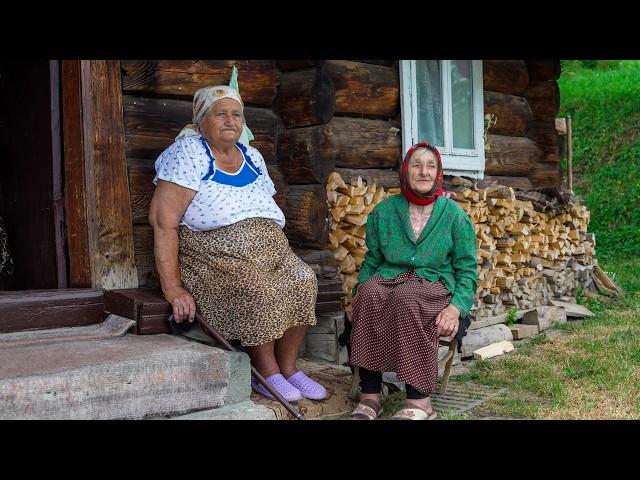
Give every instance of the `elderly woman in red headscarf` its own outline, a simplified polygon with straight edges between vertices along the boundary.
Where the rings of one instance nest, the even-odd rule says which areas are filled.
[[[359,274],[352,305],[351,364],[359,367],[361,392],[358,404],[351,417],[355,419],[374,419],[382,413],[381,402],[382,371],[395,372],[399,380],[406,383],[407,400],[403,408],[391,418],[398,419],[432,419],[436,416],[429,399],[437,381],[439,336],[453,336],[457,333],[461,316],[469,316],[477,283],[476,236],[473,224],[461,207],[442,191],[443,170],[440,154],[435,146],[423,141],[415,145],[407,152],[400,170],[401,195],[392,196],[379,203],[369,216],[366,229],[367,252]]]

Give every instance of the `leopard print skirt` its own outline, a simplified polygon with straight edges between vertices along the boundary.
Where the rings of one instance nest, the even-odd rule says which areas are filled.
[[[261,345],[282,337],[285,331],[291,327],[316,324],[315,307],[317,292],[317,279],[312,269],[293,253],[281,228],[271,220],[263,218],[251,218],[220,228],[208,231],[193,231],[184,226],[179,227],[179,263],[183,285],[193,296],[200,311],[206,320],[228,340],[239,340],[243,346]]]

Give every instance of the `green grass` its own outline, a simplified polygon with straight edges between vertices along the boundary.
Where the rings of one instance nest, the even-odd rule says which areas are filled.
[[[451,377],[452,382],[473,382],[486,385],[508,387],[508,395],[491,400],[482,406],[495,415],[520,418],[555,419],[605,418],[610,419],[640,419],[640,280],[637,273],[640,269],[640,259],[609,261],[606,268],[615,273],[619,283],[627,292],[625,296],[599,308],[594,317],[561,325],[570,335],[555,337],[542,333],[525,344],[516,344],[516,351],[494,360],[475,362],[468,373]]]
[[[573,145],[574,189],[582,198],[592,215],[589,230],[596,234],[598,257],[604,259],[640,254],[640,211],[637,207],[640,201],[640,178],[637,174],[640,163],[640,61],[563,61],[562,74],[558,82],[561,94],[560,116],[572,115]]]

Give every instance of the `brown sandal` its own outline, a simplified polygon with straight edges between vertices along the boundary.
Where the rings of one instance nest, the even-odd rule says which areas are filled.
[[[394,414],[391,418],[393,420],[434,420],[437,416],[436,412],[432,409],[428,412],[416,407],[405,407]]]
[[[361,400],[356,407],[352,413],[351,419],[356,420],[373,420],[380,416],[383,412],[383,408],[381,403],[370,400]]]

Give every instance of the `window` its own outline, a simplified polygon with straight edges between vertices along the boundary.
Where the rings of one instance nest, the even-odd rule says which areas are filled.
[[[485,165],[484,150],[484,138],[482,70],[482,62],[475,60],[401,60],[400,65],[401,99],[403,142],[403,152],[419,141],[428,141],[435,144],[441,153],[445,174],[470,176],[476,178],[483,178]]]

